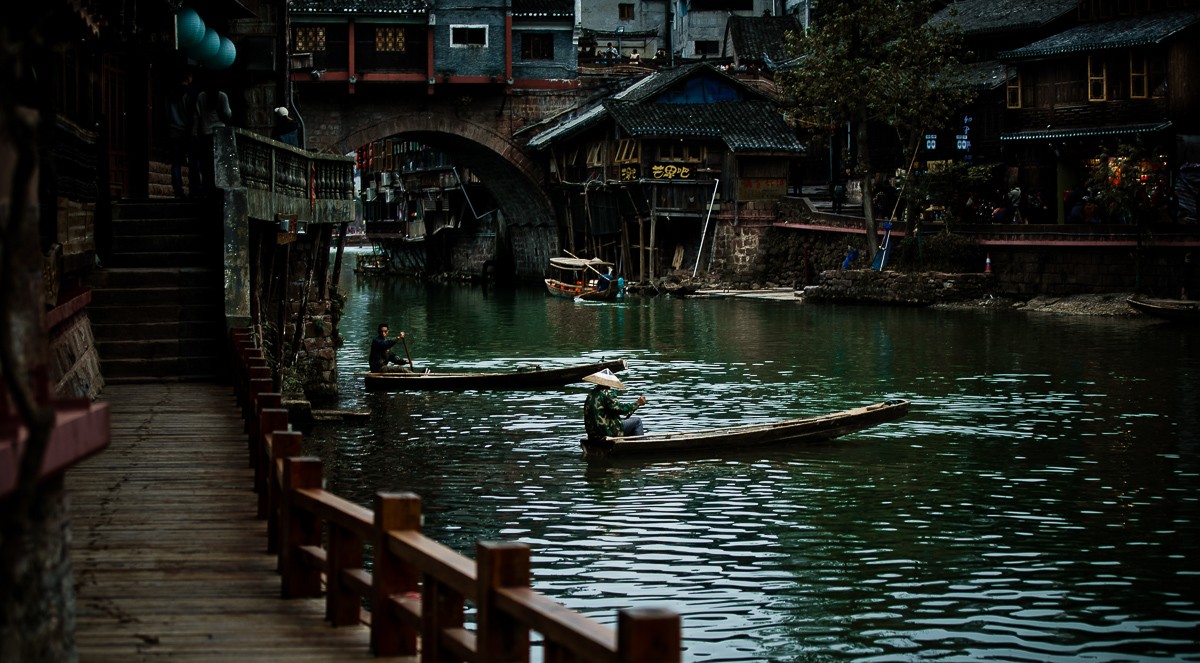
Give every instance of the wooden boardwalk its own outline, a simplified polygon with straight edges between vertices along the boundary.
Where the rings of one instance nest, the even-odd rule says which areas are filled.
[[[77,645],[81,661],[323,661],[372,660],[412,662],[414,658],[372,658],[368,647],[369,633],[365,626],[332,628],[324,619],[323,599],[281,599],[275,556],[266,553],[266,522],[257,518],[252,469],[248,469],[247,436],[230,387],[196,382],[109,386],[100,399],[111,404],[112,446],[67,473],[73,538],[71,552],[77,586]]]

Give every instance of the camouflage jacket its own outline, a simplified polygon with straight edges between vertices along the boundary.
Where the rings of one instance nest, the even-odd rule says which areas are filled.
[[[628,416],[637,409],[636,403],[620,403],[612,388],[598,385],[588,394],[584,407],[584,415],[586,431],[589,438],[602,438],[608,436],[620,436],[622,432],[622,418]]]

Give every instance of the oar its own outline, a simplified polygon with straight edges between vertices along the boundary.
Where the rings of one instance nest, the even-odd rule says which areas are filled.
[[[408,359],[410,363],[410,368],[415,369],[409,349],[407,344],[406,337],[402,335],[401,340],[404,346]]]

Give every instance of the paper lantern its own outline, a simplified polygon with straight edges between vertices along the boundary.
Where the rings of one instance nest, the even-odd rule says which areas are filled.
[[[177,49],[186,51],[198,45],[205,35],[206,27],[201,17],[192,8],[183,8],[176,16],[176,29]]]
[[[187,51],[188,55],[194,60],[203,64],[207,64],[211,60],[216,57],[221,44],[219,35],[211,27],[206,29],[203,38],[193,47]]]
[[[232,65],[236,58],[236,46],[228,37],[220,36],[220,44],[216,54],[204,63],[210,68],[216,70],[221,70],[226,69]]]

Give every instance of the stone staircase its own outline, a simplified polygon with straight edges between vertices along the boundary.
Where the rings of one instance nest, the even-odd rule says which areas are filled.
[[[222,228],[215,208],[203,203],[157,200],[142,200],[117,203],[113,211],[111,251],[87,279],[93,295],[89,312],[104,378],[108,384],[125,383],[214,380],[222,377],[225,361],[224,294],[222,260]]]

